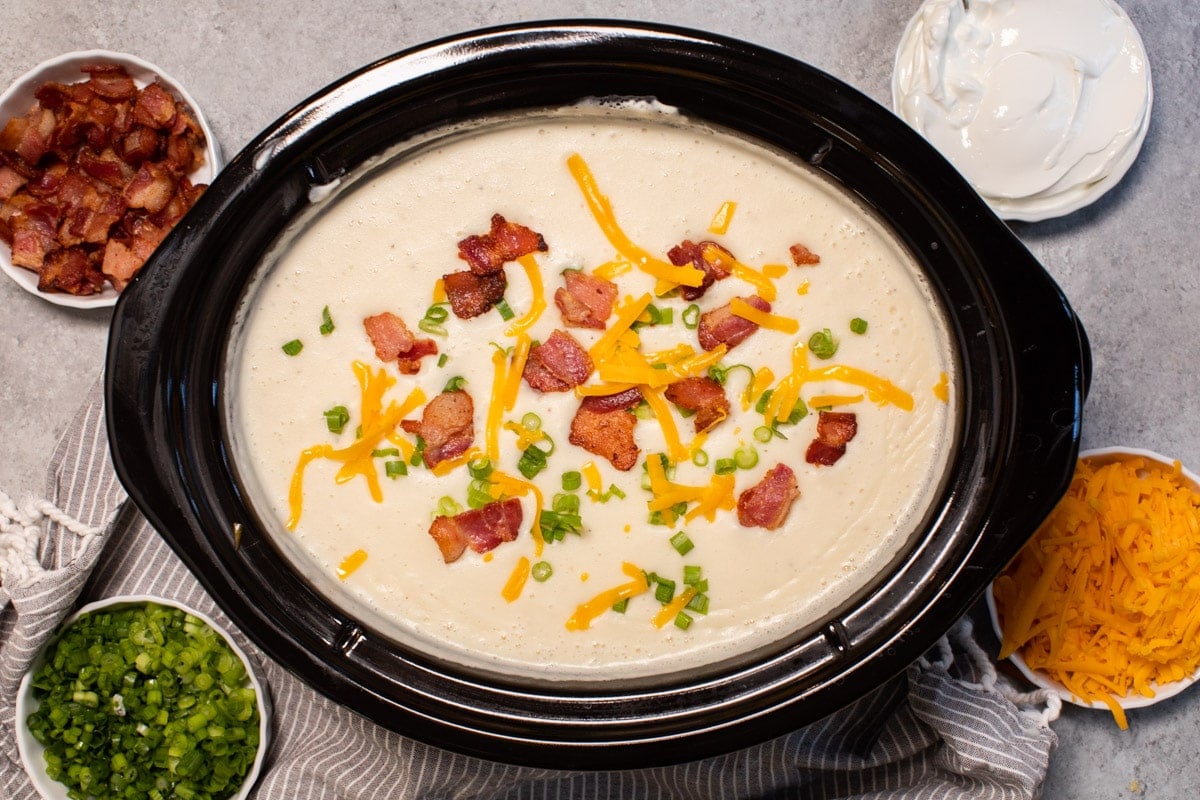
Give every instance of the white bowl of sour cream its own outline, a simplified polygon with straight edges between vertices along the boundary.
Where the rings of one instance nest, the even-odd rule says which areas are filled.
[[[1118,183],[1136,159],[1148,129],[1153,96],[1148,59],[1141,38],[1127,14],[1113,0],[1064,0],[1060,2],[972,0],[967,11],[959,0],[926,0],[907,26],[896,54],[892,84],[893,108],[958,168],[1003,219],[1038,221],[1068,214],[1093,202]]]

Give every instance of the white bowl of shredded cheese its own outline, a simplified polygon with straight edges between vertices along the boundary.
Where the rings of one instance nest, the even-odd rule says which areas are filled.
[[[1056,692],[1064,701],[1086,707],[1111,710],[1121,728],[1127,727],[1124,710],[1152,705],[1179,694],[1200,678],[1200,520],[1200,478],[1176,460],[1145,449],[1114,447],[1084,451],[1067,495],[987,592],[986,603],[1004,656],[1033,684]]]

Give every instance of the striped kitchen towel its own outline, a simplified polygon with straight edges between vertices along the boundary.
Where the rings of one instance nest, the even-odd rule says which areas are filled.
[[[53,454],[46,498],[19,506],[0,494],[0,797],[27,800],[38,797],[20,764],[15,741],[15,694],[21,677],[58,622],[83,602],[118,594],[148,593],[172,598],[205,612],[232,631],[237,642],[254,657],[272,695],[275,709],[272,748],[253,796],[267,800],[413,798],[855,798],[895,799],[1038,798],[1056,736],[1048,725],[1058,709],[1042,696],[1016,696],[1002,685],[964,620],[902,675],[830,718],[765,743],[715,758],[662,768],[604,772],[569,772],[504,765],[443,751],[385,730],[323,697],[266,657],[235,629],[174,553],[126,499],[109,462],[99,384]]]

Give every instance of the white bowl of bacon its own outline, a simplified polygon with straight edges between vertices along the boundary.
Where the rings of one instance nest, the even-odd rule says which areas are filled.
[[[1172,458],[1141,448],[1112,447],[1082,452],[1068,492],[1033,537],[993,583],[985,596],[993,626],[1001,640],[1001,652],[1031,683],[1054,692],[1068,703],[1111,711],[1121,729],[1128,727],[1125,710],[1152,705],[1179,694],[1200,679],[1200,530],[1200,477]]]
[[[133,56],[104,50],[73,52],[43,62],[16,80],[0,97],[0,268],[22,288],[55,304],[81,308],[112,306],[123,288],[215,176],[221,164],[218,144],[199,107],[183,87],[157,66]]]

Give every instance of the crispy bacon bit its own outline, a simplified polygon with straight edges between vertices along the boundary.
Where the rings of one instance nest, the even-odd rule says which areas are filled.
[[[802,244],[797,243],[790,246],[790,252],[792,257],[793,263],[797,266],[815,265],[820,263],[820,256],[814,253]]]
[[[758,330],[759,326],[755,323],[733,314],[729,303],[701,314],[697,328],[698,340],[703,349],[709,352],[720,344],[725,344],[728,349],[732,349]],[[770,312],[771,304],[758,295],[740,298],[746,303],[763,312]]]
[[[593,370],[594,366],[586,350],[568,333],[557,329],[544,341],[530,349],[523,373],[524,380],[533,388],[540,392],[559,392],[569,390],[585,382]]]
[[[397,359],[397,363],[400,373],[409,375],[416,374],[420,368],[420,359],[424,357],[438,354],[438,348],[436,342],[431,339],[416,339],[409,351]]]
[[[523,516],[521,504],[517,498],[507,498],[452,516],[438,516],[431,525],[429,532],[439,547],[445,563],[451,563],[459,559],[468,546],[476,553],[486,553],[503,543],[515,540],[519,532]]]
[[[585,397],[572,421],[568,439],[570,443],[605,458],[617,469],[627,471],[636,465],[640,451],[634,439],[636,417],[627,408],[617,408],[610,410],[612,403],[611,398]]]
[[[723,386],[710,377],[689,377],[668,385],[665,394],[666,399],[683,409],[695,412],[694,423],[696,433],[701,433],[709,430],[729,416],[730,408]]]
[[[34,92],[37,103],[24,115],[7,120],[0,132],[0,238],[13,245],[13,263],[38,272],[52,267],[52,275],[39,275],[39,289],[88,294],[101,290],[105,279],[120,291],[180,218],[195,203],[205,186],[193,186],[186,175],[204,162],[204,135],[192,112],[157,82],[140,91],[123,67],[113,64],[88,64],[81,67],[89,79],[76,83],[43,82]],[[84,261],[74,254],[51,258],[56,251],[83,248]]]
[[[546,252],[548,247],[542,235],[520,224],[509,222],[500,214],[494,214],[491,219],[491,228],[487,234],[469,236],[458,243],[459,257],[467,262],[472,272],[478,275],[489,275],[500,271],[505,263],[536,251]]]
[[[710,247],[715,248],[732,261],[734,257],[729,250],[712,241],[693,242],[685,239],[682,243],[670,249],[666,255],[674,266],[690,265],[704,272],[704,277],[699,287],[680,286],[680,293],[684,300],[695,300],[702,296],[715,281],[725,279],[730,273],[717,261],[711,261],[705,258],[705,250]]]
[[[610,395],[588,396],[582,402],[590,411],[600,413],[633,409],[643,400],[639,387],[634,387],[616,394]]]
[[[737,502],[738,522],[745,527],[760,527],[770,530],[778,529],[785,520],[793,503],[800,495],[795,474],[788,466],[780,463],[766,472],[759,483],[741,493]]]
[[[557,288],[554,297],[555,303],[561,312],[564,323],[570,326],[598,329],[604,329],[611,313],[618,294],[617,286],[612,282],[578,270],[564,270],[565,287]]]
[[[363,325],[379,359],[384,362],[394,361],[411,350],[415,342],[415,338],[403,320],[392,312],[385,311],[363,319]]]
[[[403,420],[401,426],[407,432],[419,435],[425,443],[423,456],[426,466],[432,468],[441,462],[461,455],[469,449],[474,440],[473,418],[474,414],[473,402],[469,394],[461,389],[438,394],[424,408],[420,422],[413,420]]]
[[[817,429],[817,436],[809,445],[806,452],[806,462],[816,465],[829,466],[837,462],[846,451],[846,444],[853,439],[857,432],[856,414],[848,412],[837,412],[821,411],[818,418]]]
[[[493,274],[480,276],[470,271],[461,271],[443,275],[443,284],[452,310],[459,318],[468,319],[481,315],[503,298],[507,285],[505,273],[500,271]]]

